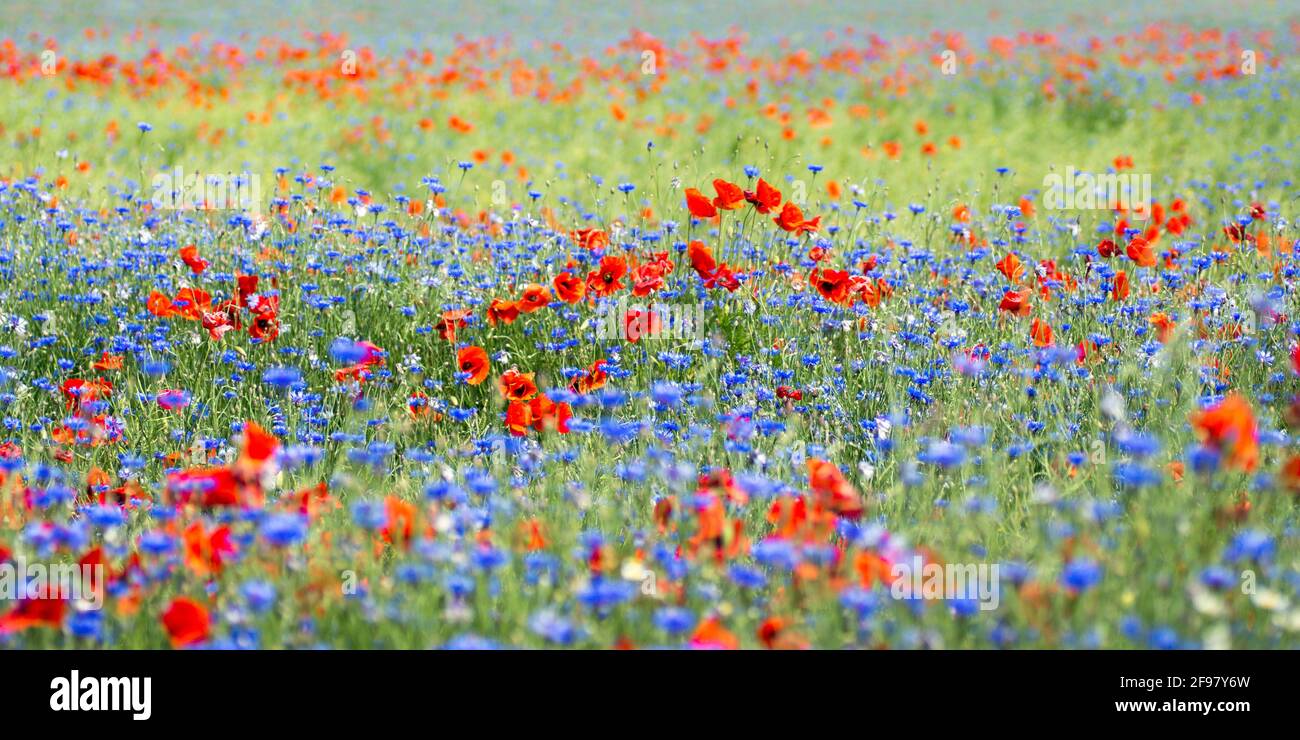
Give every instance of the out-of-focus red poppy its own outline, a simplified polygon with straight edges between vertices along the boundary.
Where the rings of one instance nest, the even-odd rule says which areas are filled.
[[[260,465],[270,460],[279,447],[279,441],[275,436],[253,421],[246,421],[242,432],[243,444],[239,461],[253,465]]]
[[[1156,255],[1154,251],[1147,240],[1141,236],[1136,236],[1129,244],[1126,249],[1127,256],[1140,267],[1154,267],[1157,263]]]
[[[200,644],[208,639],[210,632],[210,618],[206,609],[197,602],[185,597],[174,598],[162,615],[161,620],[174,647],[179,648]]]
[[[819,459],[809,459],[807,463],[809,474],[809,484],[815,500],[823,509],[848,518],[858,518],[863,512],[863,504],[860,494],[844,477],[838,468],[831,462]]]
[[[1038,319],[1034,319],[1030,328],[1030,335],[1033,342],[1034,346],[1042,348],[1052,346],[1054,342],[1052,327],[1047,323]]]
[[[788,628],[786,621],[778,617],[770,617],[761,624],[757,631],[757,636],[759,640],[766,648],[774,650],[798,650],[807,649],[810,644],[806,639],[792,633]]]
[[[1117,302],[1125,300],[1130,294],[1130,286],[1127,274],[1122,270],[1117,272],[1114,279],[1114,284],[1111,294],[1112,300]]]
[[[380,531],[380,537],[384,542],[408,548],[413,538],[418,509],[415,505],[397,496],[389,494],[385,499],[386,523]]]
[[[574,379],[570,387],[574,393],[585,394],[598,389],[604,387],[607,381],[607,375],[604,369],[607,360],[602,359],[595,362],[581,375]]]
[[[1031,310],[1031,306],[1028,299],[1030,292],[1029,290],[1018,291],[1012,290],[1008,290],[1004,294],[999,304],[999,309],[1021,317],[1028,316]]]
[[[236,547],[231,537],[229,527],[223,526],[207,531],[201,521],[194,521],[184,531],[182,537],[184,545],[184,557],[186,566],[197,576],[204,577],[220,573],[227,558],[236,553]]]
[[[538,431],[553,430],[566,435],[569,431],[568,421],[572,418],[572,410],[568,403],[555,403],[545,395],[539,395],[530,400],[529,407],[532,426]]]
[[[528,403],[521,401],[511,401],[508,405],[506,413],[505,425],[513,436],[525,436],[532,423],[531,409]]]
[[[739,640],[730,632],[724,628],[717,617],[709,617],[701,622],[697,627],[690,640],[690,645],[695,648],[735,650],[739,648]]]
[[[1013,253],[1008,253],[1003,259],[996,263],[996,267],[1006,278],[1014,283],[1020,283],[1024,275],[1024,267],[1018,256]]]
[[[1242,396],[1232,391],[1222,401],[1206,409],[1193,413],[1190,420],[1193,428],[1200,439],[1226,456],[1226,462],[1232,467],[1248,472],[1256,467],[1259,455],[1258,428],[1251,406]]]
[[[0,617],[0,634],[23,631],[35,627],[46,627],[57,628],[62,625],[67,609],[67,600],[57,593],[57,586],[51,586],[51,593],[38,594],[18,600],[14,608]]]
[[[443,312],[440,317],[438,325],[439,336],[446,341],[453,342],[456,340],[456,336],[457,330],[468,325],[467,319],[471,312],[467,309],[454,309]]]
[[[1169,316],[1163,312],[1155,312],[1149,319],[1149,323],[1156,329],[1158,340],[1162,343],[1167,343],[1171,337],[1176,326],[1176,322]]]
[[[594,228],[586,228],[572,231],[570,235],[575,242],[580,246],[591,251],[598,251],[608,245],[608,236],[606,232],[600,229]]]
[[[153,315],[158,317],[165,318],[177,315],[178,311],[175,306],[171,298],[154,289],[149,295],[146,306],[148,311]]]

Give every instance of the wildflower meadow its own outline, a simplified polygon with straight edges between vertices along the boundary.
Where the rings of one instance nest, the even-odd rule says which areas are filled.
[[[1300,335],[1296,93],[1300,8],[1272,2],[1254,12],[1221,3],[973,6],[746,3],[745,8],[544,2],[521,8],[283,3],[273,16],[243,0],[207,12],[163,5],[14,3],[0,16],[0,648],[1293,648],[1300,644]]]

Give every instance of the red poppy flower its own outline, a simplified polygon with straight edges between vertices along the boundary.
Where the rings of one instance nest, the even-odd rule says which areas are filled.
[[[822,508],[848,518],[857,518],[863,513],[863,505],[861,497],[857,491],[844,477],[839,468],[829,461],[817,459],[808,459],[807,464],[809,475],[809,485],[815,500]]]
[[[468,373],[470,377],[465,381],[470,385],[479,385],[485,380],[490,371],[490,362],[486,352],[482,347],[470,346],[459,350],[457,357],[457,367],[460,372]]]
[[[696,240],[690,242],[688,246],[687,255],[692,267],[702,278],[706,278],[714,273],[717,268],[717,264],[710,250],[703,242]]]
[[[872,308],[878,307],[882,298],[882,293],[876,281],[867,276],[852,276],[850,279],[850,290],[858,295],[859,298],[867,305]]]
[[[807,233],[814,233],[819,229],[820,216],[810,220],[805,220],[801,209],[793,203],[787,202],[784,206],[779,216],[773,220],[780,228],[796,235]]]
[[[553,279],[552,283],[556,296],[561,300],[570,304],[575,304],[581,301],[585,295],[586,287],[584,282],[576,276],[568,272],[562,272]]]
[[[123,365],[123,356],[119,355],[112,355],[105,351],[102,355],[100,360],[96,360],[92,365],[93,369],[100,370],[114,370],[121,369]]]
[[[712,289],[720,286],[729,292],[733,292],[740,287],[739,279],[729,266],[724,263],[719,265],[715,271],[704,279],[705,288]]]
[[[1137,235],[1129,244],[1126,250],[1127,256],[1139,266],[1144,267],[1154,267],[1157,263],[1155,252],[1145,238]]]
[[[746,200],[753,205],[757,213],[768,214],[780,205],[782,194],[760,177],[757,184],[756,191],[744,193]]]
[[[649,262],[639,266],[632,272],[633,292],[634,296],[643,297],[648,296],[663,287],[665,283],[663,269],[659,263]]]
[[[236,277],[238,290],[238,306],[242,308],[248,307],[248,300],[250,296],[256,294],[259,281],[258,275],[239,275]]]
[[[823,298],[835,303],[843,303],[848,299],[850,291],[850,284],[849,275],[846,271],[828,270],[821,270],[814,268],[809,279]]]
[[[999,309],[1021,317],[1026,316],[1030,313],[1031,307],[1028,301],[1030,290],[1020,291],[1007,290],[999,304]]]
[[[491,326],[496,326],[500,324],[508,325],[518,318],[520,311],[519,305],[513,301],[508,301],[498,298],[493,300],[486,311],[486,315],[488,322]]]
[[[149,312],[155,316],[165,318],[176,315],[178,312],[171,298],[155,290],[151,292],[147,300],[146,306]]]
[[[585,373],[574,380],[570,387],[574,393],[585,394],[603,387],[607,381],[607,375],[603,368],[607,361],[603,359],[592,363]]]
[[[456,333],[458,329],[468,325],[467,318],[470,315],[471,311],[467,309],[455,309],[446,311],[441,314],[438,326],[439,336],[443,339],[450,342],[454,342],[456,338]]]
[[[161,619],[173,646],[177,648],[191,646],[206,641],[210,633],[210,618],[206,609],[198,603],[186,597],[174,598],[162,615]]]
[[[1284,463],[1279,473],[1279,478],[1284,488],[1295,497],[1300,497],[1300,455],[1293,455]]]
[[[196,275],[202,273],[210,264],[198,255],[197,247],[193,245],[187,245],[179,251],[180,258],[192,271]]]
[[[228,526],[217,527],[208,533],[201,521],[195,521],[184,530],[182,537],[184,545],[184,560],[186,565],[196,576],[205,577],[221,573],[227,559],[235,554],[236,548]]]
[[[996,263],[996,268],[1009,280],[1015,283],[1019,283],[1024,275],[1024,268],[1019,258],[1013,253],[1008,253],[1003,259]]]
[[[627,271],[626,262],[622,257],[607,255],[601,259],[598,270],[591,272],[588,276],[586,283],[588,292],[601,297],[608,296],[625,287],[621,280]]]
[[[1155,312],[1149,319],[1149,323],[1156,328],[1158,340],[1162,343],[1167,343],[1171,336],[1177,324],[1168,315],[1162,312]]]
[[[532,423],[531,409],[528,403],[521,401],[511,401],[507,407],[505,425],[513,436],[525,436]]]
[[[174,301],[174,305],[183,317],[191,320],[200,321],[203,313],[211,311],[211,298],[210,294],[199,289],[187,287],[178,291]]]
[[[78,378],[73,378],[65,381],[61,386],[61,393],[66,398],[66,409],[82,408],[86,403],[105,399],[112,395],[113,389],[113,384],[104,378],[88,381]]]
[[[537,388],[534,382],[532,373],[522,373],[513,368],[504,372],[499,380],[499,389],[503,397],[511,401],[529,401],[537,392]]]
[[[624,318],[624,335],[628,342],[636,343],[644,336],[652,337],[660,334],[662,330],[662,319],[652,311],[632,310],[626,311]]]
[[[260,342],[269,342],[274,340],[278,337],[280,326],[277,313],[273,310],[266,309],[257,313],[254,319],[249,326],[249,336]]]
[[[761,624],[757,632],[757,637],[766,648],[774,650],[785,650],[806,649],[810,646],[806,639],[791,633],[785,621],[778,617],[770,617]]]
[[[436,413],[431,407],[428,395],[421,391],[417,390],[410,395],[407,400],[407,405],[408,411],[413,418],[421,419],[427,418],[437,421],[441,419],[441,414]]]
[[[713,201],[713,205],[719,210],[734,210],[743,207],[746,202],[743,190],[733,183],[720,179],[714,179],[713,186],[717,195]]]
[[[379,533],[382,540],[386,543],[400,545],[404,548],[409,548],[414,532],[417,513],[417,509],[415,505],[395,495],[390,494],[385,499],[386,523]]]
[[[553,430],[566,435],[569,431],[568,423],[572,416],[572,410],[568,403],[555,403],[545,395],[538,395],[529,402],[529,408],[532,426],[538,431]]]
[[[1030,335],[1033,342],[1036,347],[1049,347],[1053,345],[1053,328],[1048,324],[1038,319],[1034,319],[1030,328]]]
[[[1125,300],[1130,294],[1130,286],[1128,278],[1125,272],[1121,270],[1117,272],[1111,294],[1113,300],[1117,302]]]
[[[582,247],[592,251],[597,251],[608,245],[608,236],[605,231],[594,228],[586,228],[572,231],[570,235],[577,244]]]
[[[717,216],[717,210],[713,204],[709,199],[697,190],[693,188],[686,188],[685,193],[687,207],[692,216],[702,219],[712,218]]]
[[[1255,468],[1259,458],[1258,428],[1250,404],[1239,394],[1232,392],[1217,404],[1209,408],[1192,414],[1191,423],[1199,438],[1225,455],[1230,466],[1248,472]]]
[[[102,596],[102,583],[100,577],[101,573],[109,579],[115,579],[118,575],[106,560],[102,546],[97,546],[89,550],[78,559],[78,565],[84,568],[91,568],[88,572],[87,582],[92,594]],[[3,552],[0,552],[0,562],[3,562]]]
[[[793,389],[789,386],[781,385],[776,390],[776,397],[782,399],[790,399],[795,401],[799,401],[803,400],[803,394],[801,390]]]
[[[62,625],[66,611],[68,601],[59,593],[46,593],[19,600],[12,610],[0,617],[0,634],[23,631],[35,627],[50,627],[57,628]],[[52,590],[57,590],[57,586],[52,586]]]
[[[181,503],[186,503],[198,495],[201,506],[208,508],[230,506],[237,506],[239,502],[239,488],[233,472],[227,467],[204,467],[189,469],[170,474],[167,479],[167,490],[176,495]]]
[[[240,458],[241,464],[258,467],[271,459],[279,447],[279,439],[252,420],[245,422],[242,432],[243,442]]]
[[[550,294],[547,288],[541,285],[535,284],[528,284],[524,289],[521,297],[517,304],[520,311],[526,314],[539,310],[549,305],[551,298]]]
[[[739,641],[734,635],[723,627],[716,617],[710,617],[700,623],[692,635],[690,642],[691,646],[696,648],[734,650],[739,648]]]
[[[210,338],[214,340],[220,340],[228,332],[235,328],[230,319],[229,314],[223,311],[213,311],[204,313],[201,319],[201,324],[209,333]]]

